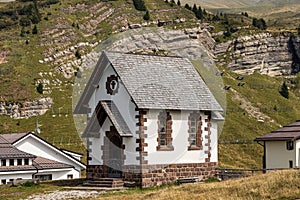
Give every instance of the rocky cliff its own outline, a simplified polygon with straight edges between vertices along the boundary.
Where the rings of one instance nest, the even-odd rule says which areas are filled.
[[[225,43],[217,44],[215,47],[215,54],[218,59],[217,61],[222,65],[227,65],[228,68],[237,73],[244,74],[251,74],[254,72],[258,72],[262,74],[266,74],[271,76],[290,75],[291,73],[295,73],[299,71],[300,45],[300,38],[284,33],[274,35],[270,33],[260,33],[258,34],[239,37],[235,40],[231,40]]]
[[[52,98],[48,97],[43,97],[45,98],[40,98],[36,100],[32,101],[26,101],[22,103],[14,103],[4,102],[0,102],[0,115],[5,115],[15,119],[27,118],[31,117],[45,114],[46,112],[51,106],[53,102]]]

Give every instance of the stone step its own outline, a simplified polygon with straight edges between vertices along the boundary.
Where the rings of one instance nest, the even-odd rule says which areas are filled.
[[[88,180],[83,183],[84,186],[95,187],[113,187],[111,188],[119,187],[123,187],[124,185],[124,183],[122,179],[110,178],[98,178],[100,179]]]

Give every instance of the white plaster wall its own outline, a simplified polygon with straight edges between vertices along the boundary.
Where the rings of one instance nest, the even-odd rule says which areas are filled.
[[[196,150],[188,151],[189,142],[188,141],[188,117],[192,111],[170,111],[172,118],[172,134],[173,142],[172,142],[174,149],[173,151],[157,151],[156,148],[158,144],[157,140],[158,134],[158,127],[157,123],[158,117],[160,110],[150,110],[147,114],[147,124],[146,122],[147,129],[146,134],[149,136],[144,140],[149,145],[144,149],[149,153],[145,160],[148,160],[148,164],[165,164],[188,163],[204,163],[207,156],[204,152],[209,148],[205,144],[207,140],[204,136],[208,134],[208,131],[203,131],[206,126],[205,120],[208,117],[201,113],[202,123],[202,140],[203,150]],[[216,162],[217,160],[217,146],[214,146],[213,150],[211,151],[212,159],[211,161]],[[213,126],[214,128],[212,134],[216,135],[217,133],[214,129],[217,127]],[[217,136],[213,136],[211,140],[215,141]]]
[[[99,88],[96,88],[94,93],[89,102],[89,106],[92,110],[91,115],[94,111],[99,101],[104,100],[110,100],[114,102],[130,130],[134,137],[123,137],[123,143],[125,146],[124,154],[126,159],[124,160],[124,164],[127,165],[135,164],[139,164],[136,158],[140,154],[136,151],[136,147],[139,147],[135,140],[140,137],[136,134],[137,128],[136,126],[137,120],[135,117],[139,113],[134,109],[136,108],[135,104],[131,100],[131,98],[121,80],[119,78],[119,86],[117,94],[111,95],[107,94],[106,87],[106,82],[108,77],[112,75],[117,75],[112,67],[109,64],[104,71],[103,75],[99,82]],[[88,164],[95,165],[102,165],[103,163],[102,158],[101,160],[102,154],[102,150],[100,149],[104,141],[103,137],[105,136],[105,131],[108,131],[111,124],[104,124],[100,133],[100,138],[89,138],[92,142],[92,161]]]
[[[0,172],[0,186],[1,184],[1,180],[6,179],[7,184],[9,181],[9,179],[19,179],[17,178],[26,179],[32,179],[32,174],[36,173],[36,170],[31,170],[33,171],[25,171],[17,172],[19,171],[13,172]]]
[[[72,161],[68,159],[58,151],[58,150],[51,147],[41,141],[38,141],[30,136],[15,145],[19,150],[38,156],[46,158],[52,160],[60,162],[74,166],[80,173],[80,166]]]
[[[99,88],[96,88],[94,93],[89,101],[89,106],[92,110],[91,114],[92,114],[96,107],[99,101],[104,100],[110,100],[114,102],[124,119],[127,125],[133,134],[136,130],[136,123],[135,116],[137,112],[135,110],[136,106],[135,105],[131,100],[131,98],[124,85],[120,79],[118,80],[119,84],[118,92],[116,94],[112,95],[107,94],[106,86],[107,78],[112,75],[117,75],[111,65],[110,65],[108,66],[107,66],[99,82]]]
[[[218,162],[218,126],[217,121],[211,120],[211,149],[211,162]]]
[[[93,151],[89,152],[89,156],[93,159],[87,162],[89,162],[89,165],[102,165],[103,163],[102,157],[103,153],[101,148],[104,144],[104,142],[105,132],[110,130],[110,126],[112,125],[109,119],[107,117],[105,121],[104,121],[103,125],[100,129],[99,138],[88,138],[89,142],[91,142],[92,145],[88,147]]]
[[[125,146],[124,154],[125,156],[124,165],[137,165],[139,164],[139,160],[138,162],[137,158],[139,156],[139,152],[136,151],[136,149],[139,145],[136,143],[136,139],[140,137],[136,134],[135,133],[133,137],[123,137],[123,143]]]
[[[40,171],[36,174],[34,175],[43,175],[52,174],[52,180],[58,180],[67,179],[68,174],[69,175],[73,175],[73,179],[77,178],[81,178],[79,177],[79,173],[74,169],[59,169],[55,170],[55,169],[53,170],[42,170]]]
[[[44,170],[40,170],[39,169],[38,174],[36,170],[27,171],[23,171],[5,172],[0,172],[0,183],[1,185],[1,180],[6,179],[7,184],[8,183],[10,179],[20,179],[18,178],[25,179],[32,179],[32,175],[44,175],[51,174],[52,176],[52,180],[58,180],[67,179],[67,176],[72,174],[73,175],[73,179],[78,178],[80,178],[80,173],[74,169],[72,168],[73,169],[68,168],[70,169],[60,169]]]
[[[286,147],[286,141],[267,141],[265,142],[266,152],[266,168],[289,168],[289,160],[292,160],[293,162],[294,167],[295,165],[295,154],[296,156],[295,149],[295,143],[294,145],[294,149],[292,150],[287,150]]]

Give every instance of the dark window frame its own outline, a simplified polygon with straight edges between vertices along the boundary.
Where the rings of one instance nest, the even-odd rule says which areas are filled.
[[[24,165],[29,165],[29,160],[30,159],[26,158],[24,160]]]
[[[20,165],[22,165],[22,159],[17,159],[17,163],[18,167]]]
[[[73,179],[73,174],[68,174],[67,177],[67,179]]]
[[[286,149],[289,150],[289,151],[294,149],[294,141],[286,141]]]
[[[188,136],[189,147],[188,145],[188,150],[201,150],[203,149],[202,140],[202,120],[200,112],[197,112],[195,111],[191,113],[190,114],[188,118],[188,125],[189,127],[188,132],[189,138]]]
[[[6,159],[1,159],[1,166],[6,166],[7,162],[6,163]]]
[[[157,147],[157,151],[173,151],[174,149],[172,142],[173,138],[172,137],[172,117],[170,111],[163,110],[159,112],[157,124],[158,124],[158,136],[157,140],[158,144]]]
[[[14,166],[14,159],[9,159],[9,166]]]
[[[53,180],[52,179],[52,174],[44,174],[40,175],[35,175],[35,178],[40,180],[41,181]]]

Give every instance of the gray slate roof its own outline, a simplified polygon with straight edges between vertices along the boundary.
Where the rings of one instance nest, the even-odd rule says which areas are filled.
[[[87,112],[86,107],[94,91],[94,85],[97,85],[107,65],[111,64],[114,69],[123,83],[128,92],[139,109],[159,109],[182,110],[197,110],[222,111],[221,107],[195,69],[191,62],[186,58],[161,56],[145,55],[129,54],[113,52],[103,52],[100,58],[74,111],[74,113],[83,114]]]
[[[255,141],[281,141],[296,140],[300,139],[300,120],[297,121],[281,128],[271,132],[265,135],[256,138]]]
[[[109,52],[104,52],[119,76],[132,98],[139,108],[152,109],[167,109],[190,110],[209,110],[222,111],[222,109],[204,82],[194,68],[191,62],[187,58],[145,55],[129,54]]]
[[[118,109],[112,101],[100,101],[101,105],[104,109],[112,123],[118,132],[121,136],[132,136],[132,134],[130,130],[122,116]]]

